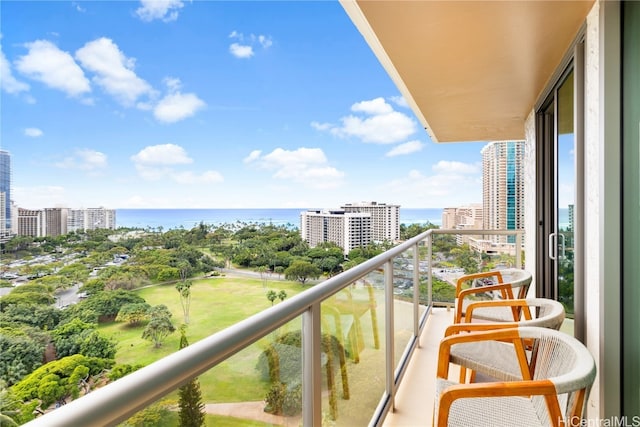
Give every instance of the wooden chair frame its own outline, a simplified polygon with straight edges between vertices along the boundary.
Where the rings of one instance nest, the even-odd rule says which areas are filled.
[[[582,347],[577,352],[578,357],[589,359],[573,368],[571,372],[565,373],[559,377],[539,379],[532,379],[535,371],[535,357],[529,363],[525,349],[525,341],[549,334],[561,334],[560,332],[544,328],[534,327],[524,327],[479,331],[469,334],[451,335],[443,339],[440,345],[437,372],[437,379],[448,380],[449,374],[451,347],[461,343],[495,340],[513,343],[524,380],[518,381],[510,381],[468,384],[458,384],[447,387],[440,396],[437,409],[437,419],[434,412],[434,424],[440,427],[447,427],[449,414],[452,404],[459,399],[486,397],[501,397],[512,396],[529,397],[537,395],[544,397],[551,422],[553,427],[565,427],[565,420],[575,421],[582,420],[586,398],[595,378],[595,362],[584,346],[572,337],[565,336],[572,341],[572,345]],[[576,392],[573,403],[563,415],[558,399],[558,394]],[[489,325],[474,325],[473,328],[483,328]],[[527,425],[526,420],[522,420],[522,425]],[[472,325],[462,325],[468,328]]]

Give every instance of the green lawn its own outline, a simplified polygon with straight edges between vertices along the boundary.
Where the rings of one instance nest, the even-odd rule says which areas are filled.
[[[190,323],[187,330],[188,342],[193,343],[271,306],[265,295],[266,291],[260,279],[220,277],[195,281],[191,289],[192,295],[190,314]],[[256,362],[264,344],[258,342],[199,377],[204,403],[260,400],[264,399],[268,385],[260,380],[255,369]],[[154,348],[153,343],[141,338],[144,325],[133,327],[117,322],[101,325],[101,332],[116,338],[119,343],[116,359],[117,363],[125,363],[146,365],[176,351],[179,346],[180,333],[176,331],[168,337],[161,348]],[[178,292],[173,285],[160,285],[141,289],[137,292],[151,305],[165,304],[173,314],[172,320],[177,329],[183,322],[183,315]],[[276,291],[285,290],[290,297],[304,290],[298,282],[270,281],[267,286]],[[299,320],[289,327],[299,327]]]

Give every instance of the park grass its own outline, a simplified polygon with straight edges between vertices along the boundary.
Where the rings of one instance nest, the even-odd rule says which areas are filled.
[[[299,283],[283,281],[268,282],[265,290],[262,280],[249,278],[218,277],[209,279],[195,280],[191,289],[192,296],[190,314],[190,322],[187,329],[187,338],[191,344],[272,306],[266,297],[266,290],[271,289],[276,291],[285,290],[288,296],[292,296],[304,290]],[[267,392],[268,384],[261,380],[255,367],[260,353],[270,338],[266,338],[242,351],[205,373],[199,377],[204,403],[262,400]],[[155,348],[152,342],[140,338],[145,324],[134,327],[118,322],[101,325],[101,332],[116,339],[119,344],[115,362],[120,363],[147,365],[178,350],[179,346],[180,334],[176,331],[168,337],[160,348]],[[136,292],[151,305],[165,304],[173,315],[172,320],[177,329],[183,322],[183,314],[178,293],[173,285],[159,285],[141,289]]]

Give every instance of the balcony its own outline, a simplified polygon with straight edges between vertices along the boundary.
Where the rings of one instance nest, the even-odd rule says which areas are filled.
[[[176,416],[177,389],[197,376],[201,384],[207,412],[263,422],[267,425],[332,425],[339,426],[372,425],[396,426],[429,424],[431,418],[437,347],[445,327],[452,321],[453,313],[446,308],[453,301],[434,301],[434,284],[432,246],[437,236],[445,234],[516,235],[516,267],[519,267],[522,231],[430,230],[349,270],[253,316],[46,414],[30,422],[27,426],[84,426],[90,420],[91,425],[116,425],[157,402],[164,402],[164,409]],[[265,406],[284,416],[264,413]],[[226,393],[234,389],[233,398]]]

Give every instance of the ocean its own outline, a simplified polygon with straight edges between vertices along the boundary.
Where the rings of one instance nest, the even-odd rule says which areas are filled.
[[[210,225],[232,224],[238,222],[243,223],[262,223],[299,228],[300,222],[300,213],[307,210],[307,208],[297,208],[293,209],[116,209],[116,226],[132,228],[152,228],[157,229],[161,226],[164,231],[171,229],[183,228],[189,230],[201,222]],[[403,224],[423,223],[430,222],[436,225],[441,225],[442,208],[416,209],[400,208],[400,219]]]

